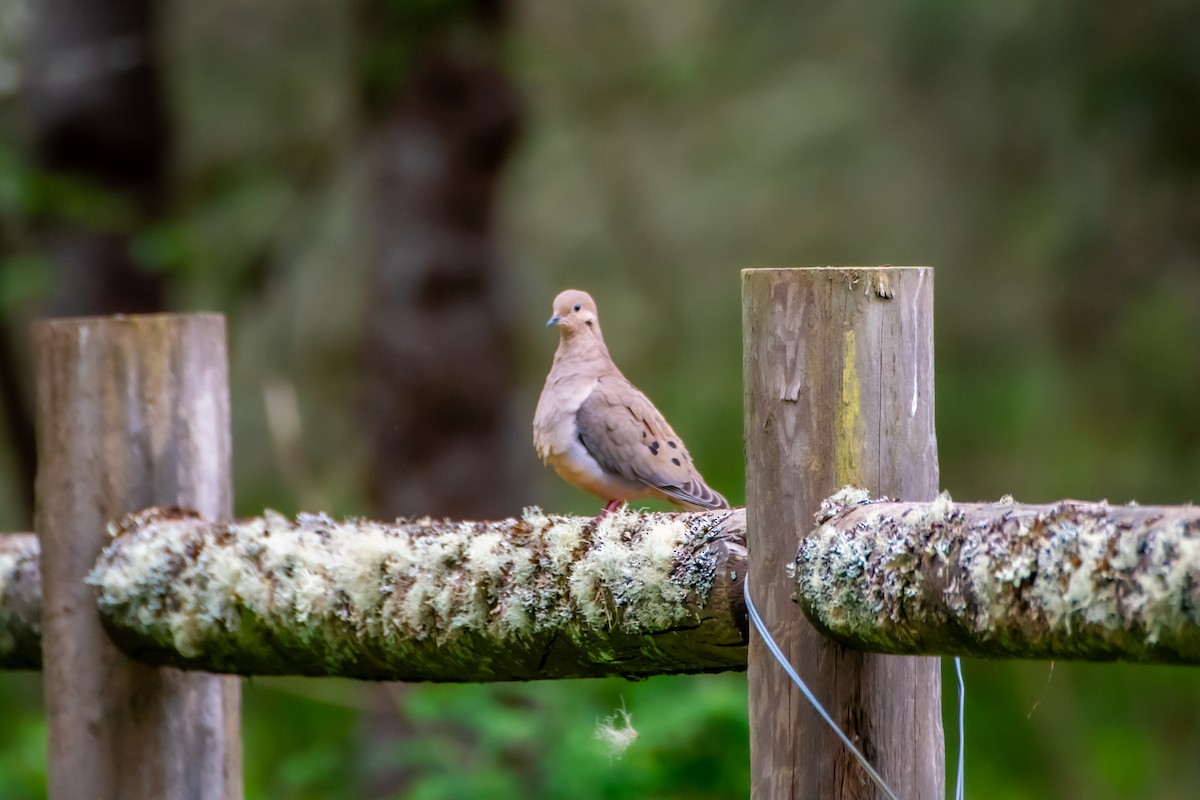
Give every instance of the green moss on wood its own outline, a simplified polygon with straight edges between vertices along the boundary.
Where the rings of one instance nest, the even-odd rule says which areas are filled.
[[[41,664],[41,588],[38,540],[33,534],[0,534],[0,669],[39,669]]]
[[[1007,498],[999,504],[954,504],[946,494],[933,503],[869,502],[864,493],[841,492],[827,503],[815,532],[800,546],[795,573],[799,598],[810,618],[834,637],[857,649],[896,653],[954,653],[993,656],[1200,663],[1200,511],[1192,507],[1110,507],[1106,504],[1068,501],[1049,506],[1022,506]]]
[[[549,516],[529,508],[521,519],[486,523],[458,523],[419,519],[388,525],[364,521],[337,522],[323,515],[301,515],[293,521],[276,514],[224,525],[154,509],[130,516],[114,527],[115,538],[91,575],[105,623],[119,643],[138,658],[216,671],[256,674],[289,673],[387,679],[471,681],[619,674],[631,675],[744,669],[744,634],[728,600],[734,590],[715,573],[725,563],[744,573],[737,549],[724,547],[723,538],[744,528],[744,512],[695,514],[611,514],[596,526],[588,519]]]

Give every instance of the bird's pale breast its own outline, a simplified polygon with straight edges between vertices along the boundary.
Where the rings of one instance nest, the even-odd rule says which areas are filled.
[[[580,407],[593,390],[597,382],[595,377],[563,375],[556,370],[552,370],[545,384],[536,409],[533,425],[534,443],[540,457],[549,464],[555,456],[562,457],[576,444],[576,416]]]

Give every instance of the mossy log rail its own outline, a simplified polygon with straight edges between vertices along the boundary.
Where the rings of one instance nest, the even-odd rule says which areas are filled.
[[[547,516],[531,509],[522,519],[485,523],[420,520],[392,525],[305,515],[292,520],[276,515],[215,525],[178,512],[154,510],[126,517],[92,575],[105,624],[126,653],[153,663],[243,674],[337,675],[373,679],[483,681],[742,670],[746,667],[745,615],[740,596],[746,568],[744,510],[698,514],[615,514],[594,527],[589,519]],[[874,652],[1200,664],[1200,507],[1122,506],[1072,501],[1043,505],[953,503],[946,495],[931,504],[869,500],[863,492],[844,490],[825,503],[815,533],[804,540],[795,563],[796,598],[817,627],[851,648]],[[0,670],[40,667],[40,586],[37,539],[30,534],[0,534]]]
[[[16,533],[12,534],[0,534],[0,669],[39,669],[41,665],[41,624],[42,594],[38,539],[34,534]]]
[[[589,518],[555,517],[530,508],[521,518],[496,522],[400,521],[393,525],[362,521],[335,522],[325,515],[301,515],[294,520],[275,514],[229,523],[210,523],[177,511],[152,509],[123,518],[91,575],[105,627],[125,653],[147,663],[246,675],[289,674],[414,681],[490,681],[711,672],[745,669],[747,637],[741,587],[746,568],[744,510],[675,515],[614,512],[595,525]]]
[[[868,502],[863,492],[843,491],[827,502],[819,518],[820,528],[802,543],[796,563],[796,592],[812,622],[850,648],[882,653],[933,654],[1200,664],[1200,509],[1192,506],[1121,506],[1069,500],[1049,505],[1018,505],[1006,499],[994,504],[957,504],[944,495],[934,503]]]

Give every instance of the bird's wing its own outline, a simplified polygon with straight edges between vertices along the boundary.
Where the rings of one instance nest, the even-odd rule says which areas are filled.
[[[576,416],[577,434],[582,445],[603,469],[627,480],[652,486],[671,498],[683,503],[702,508],[725,508],[729,506],[722,496],[709,488],[696,470],[682,441],[646,396],[619,374],[603,375],[580,407]]]

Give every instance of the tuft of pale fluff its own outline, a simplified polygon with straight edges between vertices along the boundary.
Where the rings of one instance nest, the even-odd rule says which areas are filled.
[[[609,751],[610,758],[620,759],[624,753],[638,738],[638,731],[632,726],[631,715],[625,708],[623,700],[621,707],[615,710],[613,714],[596,723],[595,737],[604,743]]]

